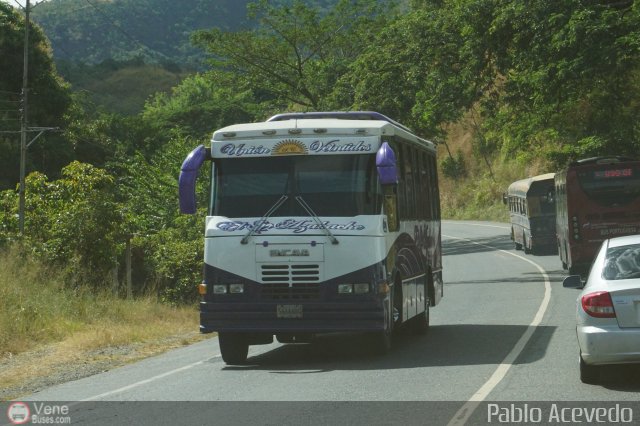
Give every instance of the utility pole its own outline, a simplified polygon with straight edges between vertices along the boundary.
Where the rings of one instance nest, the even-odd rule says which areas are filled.
[[[29,46],[30,20],[30,11],[31,9],[30,0],[26,0],[26,3],[24,7],[25,13],[24,55],[23,60],[22,105],[20,156],[20,172],[19,195],[19,233],[24,236],[25,208],[25,188],[26,160],[27,148],[46,131],[55,131],[60,129],[52,127],[28,127],[28,94],[29,90],[28,85]],[[27,144],[27,134],[31,131],[40,132],[32,139]]]
[[[19,231],[22,236],[24,233],[25,207],[25,183],[26,161],[27,143],[28,119],[28,70],[29,48],[30,4],[30,0],[26,0],[25,11],[25,24],[24,47],[23,70],[22,101],[21,139],[20,152],[20,172],[19,195]]]

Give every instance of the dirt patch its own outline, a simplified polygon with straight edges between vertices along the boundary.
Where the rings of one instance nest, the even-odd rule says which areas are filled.
[[[129,363],[165,352],[171,349],[191,344],[209,337],[195,332],[191,332],[142,342],[138,342],[124,345],[110,346],[81,351],[69,349],[64,342],[48,345],[16,355],[10,354],[0,358],[0,400],[11,400],[40,391],[55,385],[79,379],[104,372]]]

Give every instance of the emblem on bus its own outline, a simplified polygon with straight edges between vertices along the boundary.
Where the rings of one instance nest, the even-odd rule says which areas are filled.
[[[281,155],[304,154],[308,154],[308,150],[306,146],[301,142],[296,140],[290,139],[285,139],[275,145],[272,151],[272,155]]]
[[[308,249],[273,249],[269,251],[271,257],[280,257],[301,256],[310,256],[310,253]]]

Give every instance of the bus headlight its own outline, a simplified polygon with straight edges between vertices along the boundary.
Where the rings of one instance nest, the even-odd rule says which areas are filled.
[[[229,293],[234,294],[239,294],[244,293],[244,285],[242,284],[230,284],[229,287]]]
[[[370,289],[370,287],[368,283],[359,283],[353,285],[354,289],[354,293],[359,294],[369,293]]]
[[[367,283],[358,283],[354,284],[338,284],[338,294],[365,294],[370,292],[370,285]]]
[[[339,284],[338,287],[338,293],[341,294],[352,294],[353,292],[353,285],[351,284]]]
[[[213,285],[213,293],[216,294],[226,294],[227,292],[227,286],[225,285],[215,284],[217,285]]]

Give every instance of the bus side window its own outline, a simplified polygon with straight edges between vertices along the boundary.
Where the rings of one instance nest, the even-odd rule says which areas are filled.
[[[414,183],[414,173],[412,157],[414,157],[414,153],[411,147],[407,145],[403,145],[403,151],[404,157],[403,161],[405,174],[405,190],[406,212],[405,219],[415,219],[416,215],[415,212],[416,208],[416,197]]]
[[[422,195],[422,203],[420,207],[420,219],[431,220],[433,215],[432,216],[431,206],[433,198],[432,191],[432,185],[430,181],[429,165],[427,155],[425,152],[420,152],[419,159],[420,187],[420,192]]]
[[[429,154],[428,156],[430,177],[430,189],[432,196],[433,203],[431,203],[432,211],[432,218],[436,220],[440,220],[441,216],[440,205],[439,187],[438,183],[437,166],[435,154]]]
[[[406,198],[405,179],[406,181],[405,172],[405,153],[401,144],[395,143],[391,145],[396,155],[397,162],[398,168],[398,172],[399,180],[397,188],[397,210],[398,219],[405,219],[407,216],[407,205]]]

